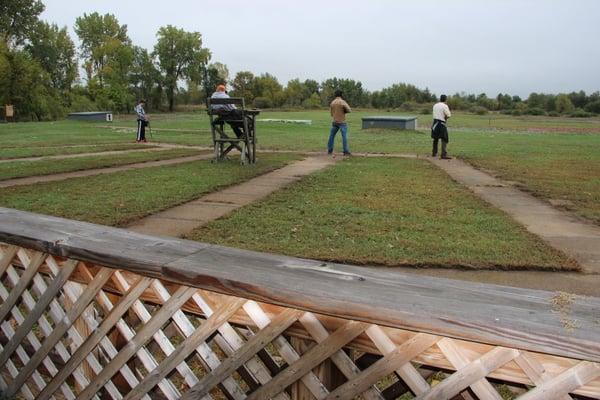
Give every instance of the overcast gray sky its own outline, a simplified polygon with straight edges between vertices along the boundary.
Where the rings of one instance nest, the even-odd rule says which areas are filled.
[[[213,60],[225,63],[233,76],[239,70],[249,70],[257,74],[268,72],[274,74],[283,84],[293,78],[322,80],[333,76],[360,80],[367,89],[374,90],[399,82],[412,83],[422,88],[429,87],[434,93],[463,91],[494,96],[499,92],[526,96],[533,91],[551,93],[584,90],[591,93],[600,89],[600,0],[435,0],[320,0],[289,1],[281,0],[169,0],[79,0],[43,0],[46,10],[42,16],[45,20],[68,26],[74,39],[73,25],[77,16],[95,11],[114,14],[122,24],[127,24],[129,34],[134,43],[151,50],[156,42],[155,34],[160,26],[171,24],[189,31],[201,31],[205,46],[212,50]]]

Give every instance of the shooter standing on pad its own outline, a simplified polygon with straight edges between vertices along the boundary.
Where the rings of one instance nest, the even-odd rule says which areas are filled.
[[[137,115],[137,131],[136,142],[147,142],[145,135],[145,128],[148,124],[148,118],[145,112],[144,108],[145,104],[145,100],[141,99],[135,107],[134,109]]]
[[[433,106],[433,122],[431,132],[431,136],[433,140],[432,157],[436,157],[438,152],[438,143],[441,138],[442,144],[442,148],[441,159],[452,159],[447,154],[447,143],[449,142],[448,131],[446,125],[447,119],[451,117],[450,109],[446,103],[447,97],[446,95],[440,95],[440,101]]]
[[[333,120],[328,142],[328,154],[332,155],[334,148],[334,140],[338,130],[341,130],[343,149],[343,154],[347,156],[351,155],[348,144],[347,133],[347,124],[345,120],[345,114],[351,112],[351,109],[347,102],[343,99],[343,94],[341,90],[335,90],[335,98],[330,105],[330,112]]]

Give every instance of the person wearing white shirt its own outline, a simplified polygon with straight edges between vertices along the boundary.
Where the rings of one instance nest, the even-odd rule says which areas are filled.
[[[137,115],[137,127],[136,142],[138,143],[143,142],[147,142],[145,135],[145,128],[148,124],[148,117],[145,112],[144,107],[146,103],[144,99],[140,99],[137,104],[134,108],[134,110]]]
[[[449,141],[448,131],[446,125],[447,119],[451,117],[450,109],[446,103],[447,99],[446,95],[440,95],[440,101],[433,106],[433,122],[431,130],[431,136],[433,140],[432,157],[436,157],[438,153],[438,143],[441,139],[442,147],[441,159],[452,159],[447,154],[447,144]]]

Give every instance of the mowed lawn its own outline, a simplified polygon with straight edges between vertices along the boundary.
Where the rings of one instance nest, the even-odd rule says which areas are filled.
[[[600,122],[597,118],[587,119],[536,117],[517,117],[494,114],[480,116],[461,113],[456,113],[449,123],[451,141],[449,145],[450,153],[494,174],[503,179],[517,182],[521,188],[543,199],[550,201],[595,223],[600,225]],[[263,112],[259,118],[301,120],[312,120],[312,125],[258,122],[258,147],[263,149],[305,151],[324,151],[331,120],[327,111],[304,111],[300,112]],[[385,130],[361,130],[361,117],[369,115],[411,115],[407,112],[365,111],[361,110],[348,115],[351,148],[352,152],[429,154],[431,143],[428,128],[431,117],[419,115],[420,132]],[[210,145],[210,137],[207,117],[203,112],[182,114],[180,119],[165,118],[160,121],[160,126],[167,128],[197,128],[200,132],[162,132],[156,135],[158,141]],[[341,152],[341,138],[337,136],[336,151]]]
[[[524,269],[577,269],[576,265],[562,254],[550,248],[503,213],[487,205],[426,161],[417,159],[379,158],[352,158],[338,163],[329,169],[308,177],[298,183],[272,195],[264,201],[238,210],[229,218],[216,221],[193,232],[189,237],[196,240],[256,250],[345,263],[395,266]]]
[[[479,116],[457,112],[449,123],[451,141],[449,147],[450,153],[503,179],[517,182],[521,188],[560,207],[573,212],[600,225],[600,120],[596,118],[588,119],[558,118],[525,116],[517,117],[494,114]],[[116,117],[113,127],[128,126],[128,130],[103,128],[109,124],[67,121],[40,123],[6,124],[0,125],[0,158],[20,156],[67,154],[75,152],[103,151],[132,145],[134,121],[132,116]],[[257,136],[259,149],[324,152],[331,119],[326,110],[316,111],[262,112],[259,119],[307,119],[313,121],[311,125],[259,122]],[[417,115],[409,112],[388,112],[381,110],[359,110],[348,115],[351,148],[353,152],[426,154],[430,152],[429,115],[418,115],[421,130],[416,132],[385,130],[361,130],[361,117],[369,115]],[[201,111],[187,113],[151,115],[154,132],[152,142],[158,142],[211,146],[211,140],[207,114]],[[335,151],[341,151],[341,139],[337,138]],[[172,128],[177,131],[161,131]]]
[[[173,149],[169,150],[133,152],[105,155],[83,156],[74,158],[58,159],[44,159],[33,161],[13,161],[0,163],[0,180],[32,176],[37,176],[76,171],[99,168],[105,168],[144,162],[164,160],[201,154],[198,150],[192,149]]]
[[[102,224],[120,226],[137,219],[197,198],[204,194],[247,180],[253,177],[281,167],[299,157],[289,154],[263,154],[256,165],[240,165],[239,161],[212,163],[208,160],[169,166],[152,167],[136,170],[81,178],[77,178],[56,182],[0,189],[0,206]]]

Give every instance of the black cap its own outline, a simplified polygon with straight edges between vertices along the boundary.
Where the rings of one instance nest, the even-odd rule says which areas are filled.
[[[343,95],[343,94],[342,90],[338,89],[336,89],[334,93],[335,95],[335,97],[342,97]]]
[[[447,99],[447,95],[443,94],[440,97],[440,101],[443,102],[445,102]]]

